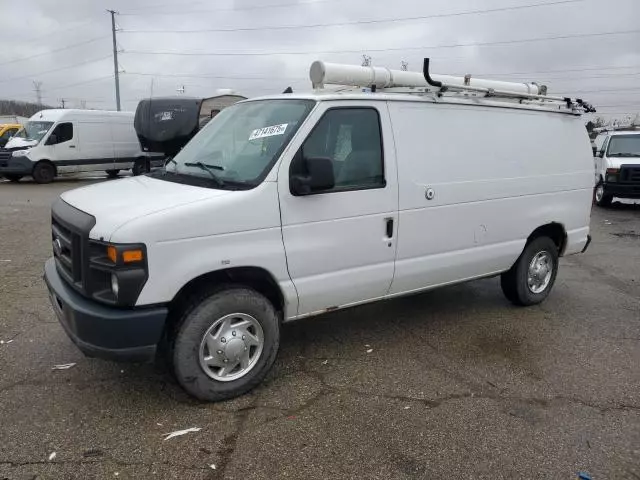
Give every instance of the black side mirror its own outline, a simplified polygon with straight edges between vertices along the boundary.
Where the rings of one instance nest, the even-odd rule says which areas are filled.
[[[596,156],[597,152],[597,148],[596,146],[592,146],[593,157],[594,156]]]
[[[301,196],[332,189],[335,185],[335,180],[333,168],[333,162],[327,158],[313,157],[315,158],[303,158],[302,161],[307,174],[296,174],[291,176],[290,181],[291,192],[297,196]]]
[[[58,143],[58,139],[56,134],[51,134],[48,138],[46,144],[47,145],[53,145]]]
[[[605,151],[604,150],[600,150],[602,151],[598,152],[597,156],[601,158],[605,157],[604,156]]]

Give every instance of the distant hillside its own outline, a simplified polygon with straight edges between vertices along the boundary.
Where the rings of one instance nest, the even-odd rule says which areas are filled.
[[[34,103],[10,100],[0,100],[0,115],[16,115],[18,116],[29,117],[41,110],[45,109],[54,108],[46,105],[39,105]]]

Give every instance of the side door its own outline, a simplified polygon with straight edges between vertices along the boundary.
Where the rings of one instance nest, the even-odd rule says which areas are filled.
[[[81,153],[78,147],[79,143],[79,135],[76,126],[73,122],[61,122],[56,125],[49,135],[45,143],[46,146],[49,151],[44,155],[56,165],[57,172],[62,173],[72,173],[78,171],[78,166],[81,161]]]
[[[82,157],[79,171],[105,171],[114,169],[114,149],[111,130],[109,124],[103,120],[95,119],[87,119],[78,124],[81,135],[81,145]]]
[[[396,246],[398,203],[397,177],[393,142],[387,105],[383,102],[360,102],[321,102],[311,115],[289,150],[295,152],[290,161],[283,161],[280,167],[278,178],[283,237],[289,273],[297,291],[299,299],[298,315],[302,316],[336,307],[342,307],[384,297],[388,291],[393,278]],[[333,188],[302,195],[292,193],[290,178],[304,173],[307,158],[322,158],[331,160],[335,181]]]

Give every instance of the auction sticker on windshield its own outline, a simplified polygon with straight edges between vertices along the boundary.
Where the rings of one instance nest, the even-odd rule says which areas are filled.
[[[249,137],[249,140],[279,135],[283,135],[285,133],[288,123],[283,124],[265,127],[253,130]]]

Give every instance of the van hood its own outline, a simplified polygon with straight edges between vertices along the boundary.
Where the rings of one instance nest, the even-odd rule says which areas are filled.
[[[162,211],[171,209],[184,205],[217,197],[233,194],[233,191],[211,189],[174,183],[144,176],[105,182],[65,192],[61,196],[62,200],[76,208],[95,217],[96,223],[91,232],[91,238],[109,240],[115,231],[125,224],[138,218]]]
[[[39,142],[36,140],[28,140],[18,137],[13,137],[5,144],[5,149],[10,150],[16,150],[23,149],[35,146]]]

